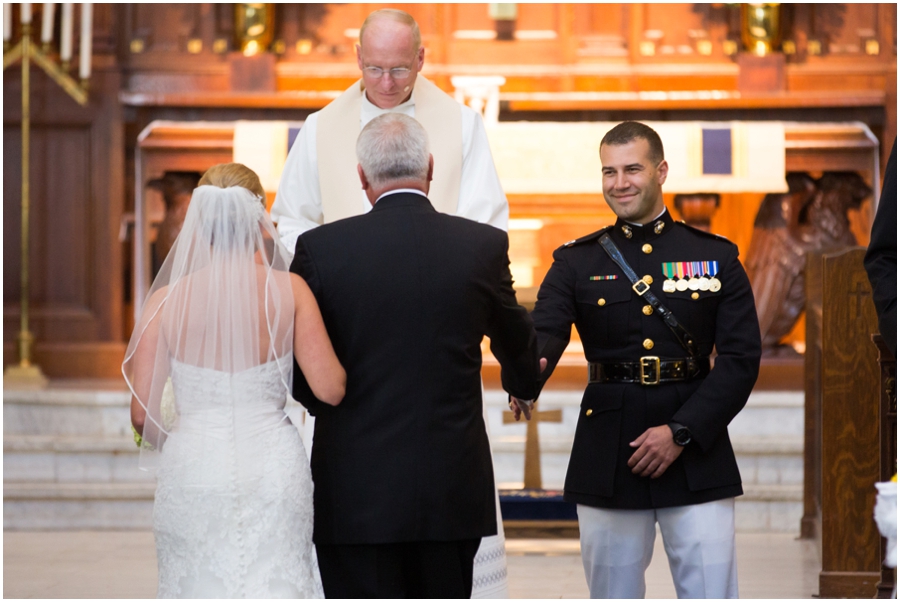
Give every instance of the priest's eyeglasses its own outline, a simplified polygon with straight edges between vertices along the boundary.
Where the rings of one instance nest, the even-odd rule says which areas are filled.
[[[385,73],[388,73],[391,78],[396,81],[401,81],[407,79],[411,73],[411,69],[408,68],[398,67],[388,70],[375,66],[369,66],[364,68],[364,71],[366,75],[375,79],[381,79]]]

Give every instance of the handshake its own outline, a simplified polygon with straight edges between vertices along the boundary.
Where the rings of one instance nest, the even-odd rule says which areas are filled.
[[[531,420],[532,411],[536,400],[523,400],[510,395],[509,398],[509,404],[510,410],[514,413],[514,417],[516,421],[520,420],[523,414],[526,420]],[[539,364],[541,373],[543,373],[548,363],[546,358],[541,358]]]

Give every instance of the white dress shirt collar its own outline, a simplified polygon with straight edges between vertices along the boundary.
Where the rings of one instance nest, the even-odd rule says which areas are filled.
[[[399,188],[401,189],[396,189],[385,192],[376,199],[376,203],[380,200],[386,196],[401,193],[413,193],[427,198],[427,195],[423,192],[419,190],[410,188]]]

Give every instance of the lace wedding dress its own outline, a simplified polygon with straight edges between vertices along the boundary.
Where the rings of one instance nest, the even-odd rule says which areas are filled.
[[[323,594],[312,542],[313,516],[313,487],[305,450],[295,427],[284,417],[285,393],[278,364],[290,361],[290,356],[235,373],[194,366],[172,360],[171,375],[179,415],[160,452],[154,518],[159,574],[158,597],[271,598],[322,598]]]

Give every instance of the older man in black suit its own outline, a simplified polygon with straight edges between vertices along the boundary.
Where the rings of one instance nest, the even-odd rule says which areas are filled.
[[[292,270],[305,278],[317,298],[336,351],[348,373],[346,397],[338,408],[317,402],[296,369],[294,394],[316,417],[311,463],[315,487],[315,543],[327,597],[470,597],[474,559],[481,537],[497,533],[492,464],[482,414],[480,345],[485,335],[491,338],[491,350],[501,363],[503,388],[520,399],[535,398],[539,373],[535,334],[526,310],[517,304],[510,274],[507,233],[495,228],[436,212],[426,196],[434,167],[424,129],[413,119],[401,114],[386,114],[371,121],[361,132],[357,145],[360,181],[374,209],[368,214],[338,221],[307,232],[298,239]]]

